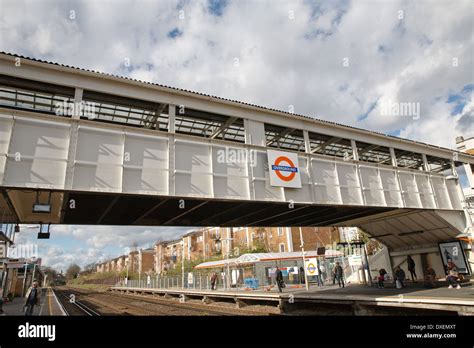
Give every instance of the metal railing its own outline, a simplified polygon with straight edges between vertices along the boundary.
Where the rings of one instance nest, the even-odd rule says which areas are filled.
[[[188,272],[184,274],[184,283],[182,275],[152,275],[148,276],[144,275],[139,279],[129,279],[121,278],[115,285],[132,288],[173,289],[202,290],[211,290],[211,273],[195,272]],[[260,271],[253,269],[253,277],[245,277],[241,276],[234,279],[226,272],[216,272],[218,275],[214,290],[245,290],[249,289],[244,280],[249,278],[258,280],[258,285],[257,289],[263,289],[272,286],[277,286],[274,277],[270,277],[260,269]],[[304,276],[300,273],[292,275],[286,273],[283,278],[287,286],[300,286],[304,285]],[[335,263],[324,262],[325,270],[323,277],[324,285],[333,285],[332,272],[332,267],[329,267]],[[344,279],[348,279],[354,271],[350,265],[347,258],[340,258],[338,260],[343,268],[344,275]],[[317,284],[317,278],[312,276],[309,280],[309,284]],[[290,265],[282,267],[296,267]]]

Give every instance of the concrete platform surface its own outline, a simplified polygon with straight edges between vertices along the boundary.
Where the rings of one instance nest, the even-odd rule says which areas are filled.
[[[42,294],[40,300],[40,304],[34,307],[33,316],[62,316],[66,315],[59,303],[51,288],[42,289]],[[3,306],[4,315],[9,316],[24,316],[24,304],[25,300],[22,297],[15,297],[12,302],[4,303]]]
[[[392,287],[384,288],[370,287],[363,285],[349,284],[344,288],[340,288],[336,285],[326,285],[322,287],[311,286],[308,292],[305,288],[285,288],[283,292],[259,290],[201,290],[172,288],[166,289],[111,287],[112,291],[151,294],[171,296],[178,296],[183,295],[190,298],[217,299],[232,298],[236,301],[244,301],[248,302],[263,301],[277,303],[281,306],[294,300],[300,303],[322,303],[340,305],[386,306],[437,310],[455,312],[464,315],[474,315],[474,286],[470,283],[463,284],[462,289],[449,289],[445,287],[439,287],[432,289],[423,288],[421,283],[409,284],[406,288],[400,289]]]

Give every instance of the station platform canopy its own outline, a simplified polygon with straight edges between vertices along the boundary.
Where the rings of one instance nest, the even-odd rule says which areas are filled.
[[[205,262],[195,266],[195,269],[200,269],[219,268],[228,266],[235,266],[252,264],[266,262],[302,259],[302,251],[296,252],[265,253],[252,253],[244,254],[236,258]],[[328,249],[325,253],[324,258],[331,258],[344,256],[342,252]],[[305,251],[305,258],[323,257],[322,255],[318,255],[316,251]]]

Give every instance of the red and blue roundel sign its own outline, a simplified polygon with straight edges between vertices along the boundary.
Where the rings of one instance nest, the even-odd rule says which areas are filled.
[[[275,160],[275,164],[272,165],[272,170],[274,170],[276,174],[281,180],[285,181],[289,181],[293,180],[296,175],[298,171],[298,169],[294,164],[288,157],[284,156],[280,156]],[[289,174],[284,174],[287,173]]]
[[[270,182],[271,186],[287,187],[296,188],[301,188],[301,183],[300,174],[298,166],[298,159],[297,154],[293,153],[288,153],[279,151],[271,150],[267,150],[268,160],[270,171]]]

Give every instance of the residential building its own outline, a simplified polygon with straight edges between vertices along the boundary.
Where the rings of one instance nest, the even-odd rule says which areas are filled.
[[[111,260],[97,265],[97,272],[120,272],[127,269],[129,273],[134,272],[164,274],[180,265],[182,259],[191,262],[198,262],[215,258],[237,257],[244,253],[255,251],[274,253],[299,251],[301,248],[300,229],[287,227],[211,227],[197,230],[189,233],[176,240],[158,242],[150,249],[134,251]],[[303,227],[301,232],[306,250],[317,250],[318,247],[333,246],[340,241],[340,232],[338,228],[330,227]]]
[[[138,272],[141,273],[150,273],[154,272],[154,256],[155,252],[153,248],[149,249],[143,249],[145,250],[140,249],[137,256],[138,262]]]

